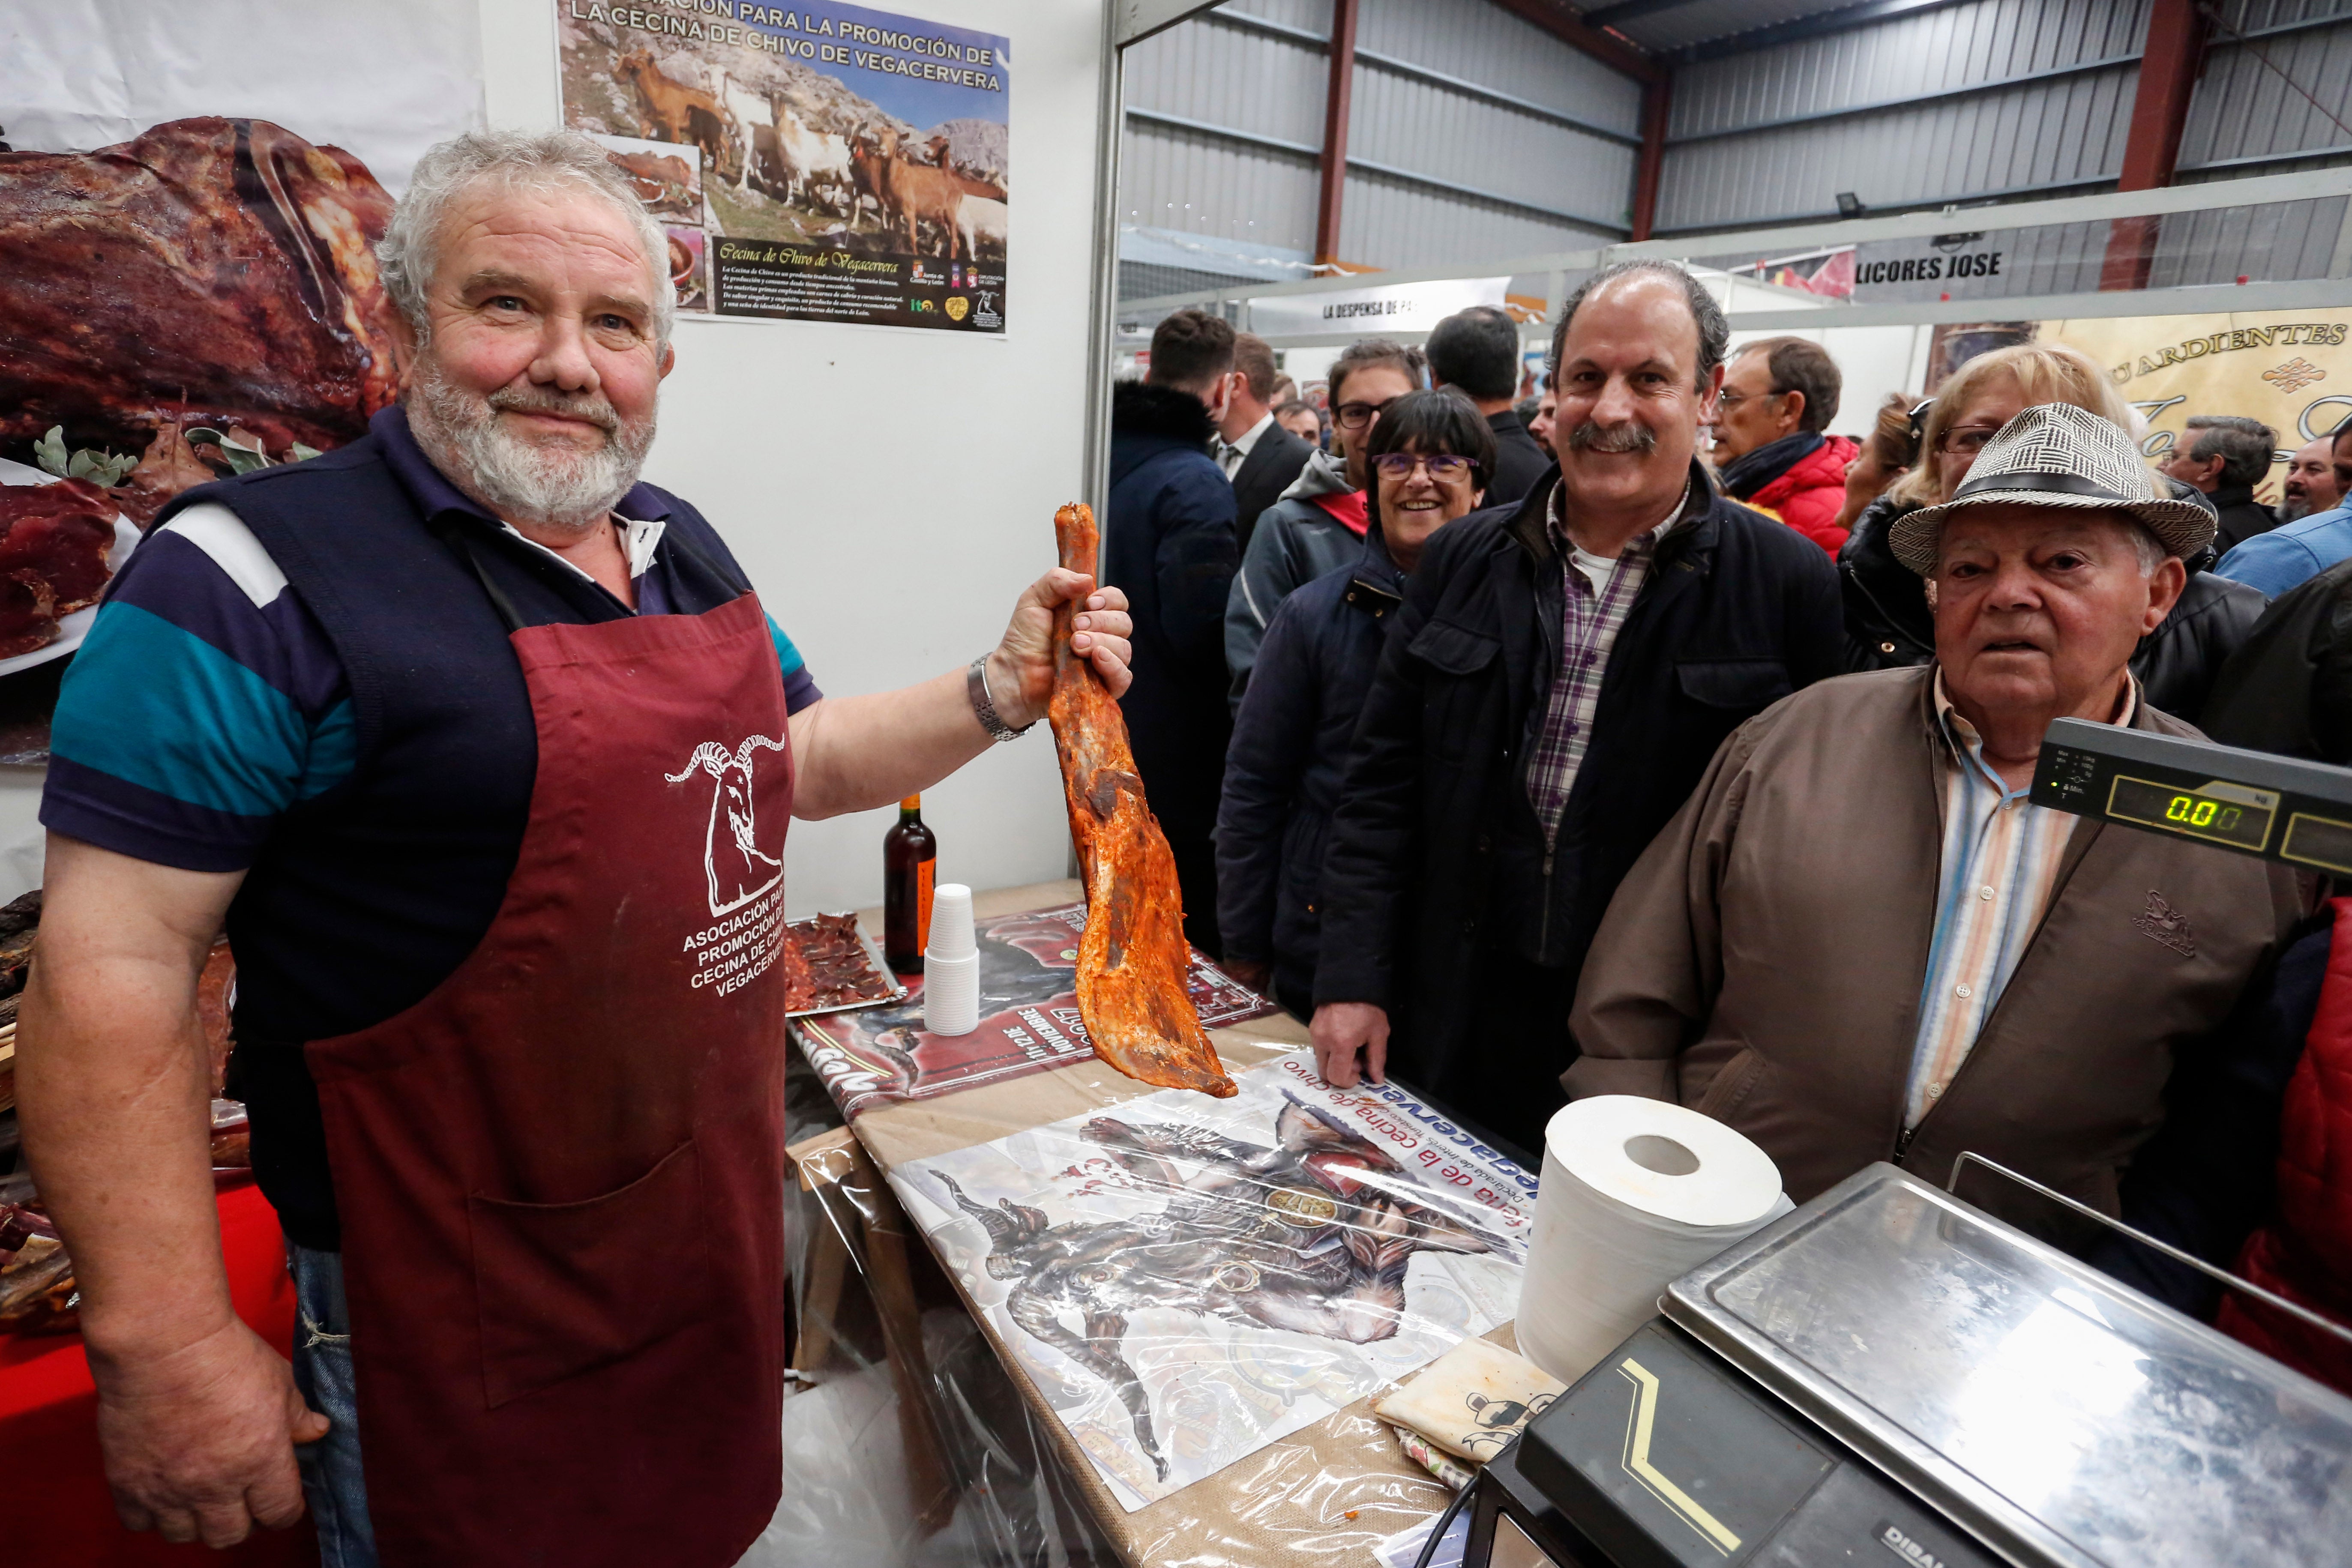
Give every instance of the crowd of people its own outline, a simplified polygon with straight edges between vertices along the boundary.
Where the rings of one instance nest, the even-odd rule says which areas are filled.
[[[1529,1155],[1568,1099],[1633,1092],[1692,1105],[1753,1137],[1801,1201],[1877,1159],[1942,1179],[1968,1149],[2352,1322],[2352,1175],[2317,1130],[2352,1127],[2352,944],[2338,978],[2328,961],[2336,925],[2352,913],[2315,874],[2034,806],[2029,792],[2045,729],[2060,716],[2352,762],[2352,429],[2287,455],[2261,421],[2200,413],[2159,462],[2099,365],[2066,346],[2029,341],[1968,361],[1925,398],[1888,397],[1858,439],[1834,434],[1843,378],[1824,349],[1794,337],[1742,345],[1704,285],[1671,262],[1641,260],[1595,273],[1560,311],[1540,392],[1520,402],[1518,326],[1489,308],[1447,318],[1420,348],[1367,338],[1329,367],[1324,424],[1282,384],[1267,345],[1199,310],[1160,323],[1145,380],[1116,390],[1105,582],[1126,590],[1136,622],[1129,721],[1148,794],[1174,850],[1192,940],[1310,1025],[1320,1071],[1339,1088],[1397,1074],[1475,1130]],[[2352,1356],[2304,1323],[2234,1300],[2221,1320],[2273,1353],[2352,1388]],[[2131,1248],[2108,1266],[2188,1310],[2218,1311],[2201,1275]]]

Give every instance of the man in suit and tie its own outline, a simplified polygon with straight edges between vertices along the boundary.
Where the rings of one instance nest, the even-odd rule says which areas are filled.
[[[1236,542],[1244,553],[1258,516],[1276,503],[1303,470],[1312,447],[1276,422],[1271,411],[1278,376],[1272,350],[1264,339],[1245,332],[1235,337],[1234,366],[1228,376],[1228,410],[1219,423],[1218,462],[1236,493]]]

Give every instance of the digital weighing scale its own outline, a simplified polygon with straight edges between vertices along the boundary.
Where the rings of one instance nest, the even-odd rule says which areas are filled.
[[[1712,1568],[1724,1564],[1941,1568],[2305,1568],[2352,1564],[2352,1401],[1894,1166],[1870,1166],[1666,1288],[1656,1317],[1580,1378],[1481,1472],[1464,1561],[1471,1568]],[[2324,873],[2352,876],[2352,770],[2080,720],[2051,726],[2031,789],[2034,803]]]
[[[1483,1568],[1710,1568],[1724,1564],[1944,1568],[2282,1568],[2352,1563],[2352,1402],[1888,1164],[1867,1167],[1670,1286],[1654,1318],[1583,1376],[1483,1470],[1464,1562]]]

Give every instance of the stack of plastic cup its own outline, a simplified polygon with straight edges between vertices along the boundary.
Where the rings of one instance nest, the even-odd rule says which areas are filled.
[[[976,947],[971,888],[963,883],[941,883],[935,887],[924,969],[925,1030],[933,1034],[950,1037],[972,1032],[979,1023],[979,955]]]

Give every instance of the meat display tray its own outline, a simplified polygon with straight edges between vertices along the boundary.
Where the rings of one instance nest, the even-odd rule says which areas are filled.
[[[787,1017],[793,1019],[828,1015],[885,1006],[904,1000],[909,994],[909,989],[889,967],[883,951],[856,912],[819,912],[833,914],[837,917],[845,915],[851,920],[864,951],[874,968],[890,986],[884,995],[841,1004],[788,1010]],[[793,927],[809,924],[806,920],[786,923],[787,940]]]

